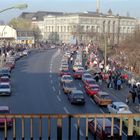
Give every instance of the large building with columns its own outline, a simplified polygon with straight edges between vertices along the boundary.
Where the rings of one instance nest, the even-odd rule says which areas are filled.
[[[75,13],[68,13],[70,14],[65,13],[62,15],[57,16],[53,15],[44,16],[44,33],[43,40],[48,39],[50,34],[54,32],[55,32],[59,35],[59,39],[63,42],[68,43],[70,43],[71,38],[75,37],[79,43],[86,43],[90,41],[95,41],[99,42],[101,40],[106,36],[111,44],[117,44],[128,36],[131,36],[137,24],[137,19],[130,17],[126,17],[117,15],[113,15],[111,9],[110,9],[107,14],[103,14],[96,12]]]

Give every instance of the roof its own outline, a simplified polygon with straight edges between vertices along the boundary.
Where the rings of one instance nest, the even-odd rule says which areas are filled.
[[[76,90],[72,90],[72,93],[78,93],[82,94],[84,93],[80,90],[74,89]]]
[[[129,106],[123,102],[113,102],[114,105],[119,106]]]
[[[9,106],[0,106],[0,111],[5,110],[9,110]]]
[[[99,91],[98,94],[103,95],[109,95],[107,92]]]

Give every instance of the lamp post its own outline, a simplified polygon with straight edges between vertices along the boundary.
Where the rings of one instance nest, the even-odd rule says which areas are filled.
[[[14,9],[18,9],[22,10],[27,8],[29,6],[26,4],[16,4],[16,5],[6,8],[2,10],[0,10],[0,13],[2,13],[9,10]],[[1,68],[3,65],[3,49],[1,49],[1,55],[2,53],[1,58]],[[2,36],[3,34],[3,33],[6,27],[6,24],[2,32]]]

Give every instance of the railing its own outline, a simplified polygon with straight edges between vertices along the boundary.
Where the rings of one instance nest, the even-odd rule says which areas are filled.
[[[95,121],[99,118],[103,118],[103,125],[105,128],[105,120],[106,118],[110,119],[111,123],[111,139],[113,139],[114,123],[117,119],[117,121],[119,128],[119,135],[121,140],[122,138],[123,130],[122,125],[123,127],[123,118],[127,118],[128,120],[128,129],[126,133],[127,133],[127,139],[133,139],[133,119],[136,118],[140,118],[140,114],[132,114],[128,115],[124,114],[77,114],[51,114],[39,114],[33,115],[35,114],[27,115],[10,114],[6,115],[0,115],[0,126],[3,130],[0,130],[0,139],[5,139],[5,140],[9,139],[18,140],[20,139],[25,140],[31,139],[30,140],[36,139],[35,140],[41,139],[39,140],[49,140],[53,138],[53,139],[62,140],[65,133],[65,138],[63,139],[71,140],[75,139],[79,140],[80,138],[80,124],[82,124],[82,128],[84,127],[85,131],[84,136],[83,134],[84,139],[89,140],[88,121],[90,119],[94,119],[95,124],[94,127],[94,133],[96,133],[97,121]],[[76,131],[73,132],[77,133],[73,139],[74,136],[72,130],[74,130],[72,128],[74,121],[76,125]],[[11,129],[8,129],[8,122],[11,118],[12,122]],[[93,134],[93,139],[97,139],[96,138]],[[3,125],[2,127],[2,123],[3,121]]]

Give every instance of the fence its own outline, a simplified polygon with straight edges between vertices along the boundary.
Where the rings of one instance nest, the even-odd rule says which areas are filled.
[[[110,119],[111,123],[111,139],[113,139],[114,123],[117,119],[119,130],[120,139],[122,139],[123,129],[123,118],[127,118],[128,120],[127,140],[128,139],[133,139],[133,119],[136,118],[140,118],[140,114],[132,114],[128,115],[124,114],[77,114],[29,114],[31,115],[25,114],[21,115],[17,114],[9,114],[7,115],[0,115],[0,126],[3,130],[0,134],[0,138],[5,140],[10,139],[16,140],[20,139],[24,140],[28,139],[32,140],[34,139],[47,140],[54,139],[60,140],[63,139],[64,134],[68,133],[67,134],[64,139],[70,140],[75,139],[79,140],[80,138],[80,124],[84,123],[85,124],[81,126],[83,127],[84,125],[85,131],[84,136],[83,134],[84,139],[88,140],[89,138],[88,123],[89,119],[94,119],[95,124],[94,127],[94,133],[96,133],[97,119],[99,118],[103,118],[103,124],[105,128],[105,120],[106,118]],[[73,132],[77,133],[74,138],[73,138],[72,125],[75,121],[77,130]],[[12,121],[12,125],[10,130],[8,129],[8,120],[11,119]],[[57,133],[55,138],[54,137],[54,136],[53,132]],[[11,134],[7,134],[9,130]],[[93,140],[97,138],[93,136]],[[36,128],[34,131],[34,127]],[[65,127],[64,129],[62,128]],[[28,132],[28,137],[27,135]]]

